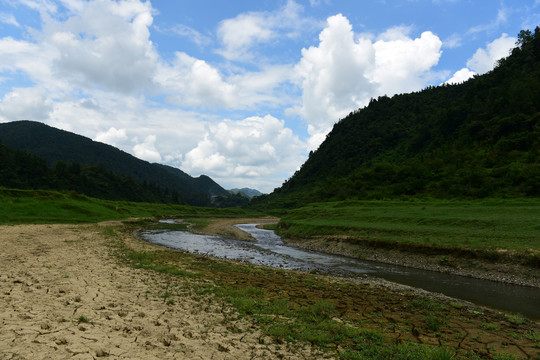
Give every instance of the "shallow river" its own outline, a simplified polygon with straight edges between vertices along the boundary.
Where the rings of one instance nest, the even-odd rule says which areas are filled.
[[[390,281],[440,293],[484,306],[511,312],[520,313],[530,318],[540,321],[540,289],[471,278],[368,261],[358,260],[352,258],[309,251],[287,246],[273,231],[258,229],[255,224],[244,224],[237,227],[251,234],[257,241],[247,242],[215,236],[194,234],[188,231],[150,230],[141,233],[141,237],[149,242],[197,254],[292,270],[316,271],[333,274],[350,275],[363,275],[382,278]]]

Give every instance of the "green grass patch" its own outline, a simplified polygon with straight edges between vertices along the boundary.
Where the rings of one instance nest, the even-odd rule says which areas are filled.
[[[226,209],[154,203],[145,203],[118,201],[110,201],[93,198],[71,192],[44,191],[38,190],[24,190],[0,188],[0,225],[7,224],[20,224],[69,223],[73,224],[82,223],[91,223],[109,220],[123,220],[129,218],[142,218],[149,217],[168,218],[180,218],[190,216],[253,217],[262,215],[256,211],[237,208],[226,208]],[[160,224],[161,228],[181,227],[186,225],[172,224]]]
[[[350,242],[378,246],[396,246],[415,247],[447,250],[456,249],[467,250],[472,254],[478,250],[495,260],[506,252],[524,254],[532,265],[540,261],[540,199],[494,199],[489,200],[452,201],[438,200],[396,201],[350,201],[319,203],[292,210],[283,216],[278,226],[278,231],[282,236],[296,238],[322,236],[346,235]]]

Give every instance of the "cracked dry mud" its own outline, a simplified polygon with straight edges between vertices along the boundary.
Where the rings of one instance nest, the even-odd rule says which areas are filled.
[[[279,350],[271,345],[260,344],[260,331],[247,320],[238,320],[233,324],[224,321],[221,306],[210,304],[207,300],[188,296],[170,303],[162,296],[167,280],[164,276],[119,264],[110,256],[103,237],[94,225],[18,225],[0,227],[0,353],[0,359],[88,359],[103,358],[126,359],[250,359],[265,354],[273,358],[302,359],[310,356],[308,350],[297,349]],[[175,280],[177,291],[182,287],[181,281]],[[232,326],[238,331],[229,331]]]

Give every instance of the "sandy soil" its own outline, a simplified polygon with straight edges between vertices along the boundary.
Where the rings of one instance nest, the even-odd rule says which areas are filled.
[[[93,359],[98,358],[129,359],[253,359],[261,357],[289,359],[316,358],[308,349],[279,349],[272,345],[265,345],[258,328],[246,320],[239,320],[234,323],[226,322],[223,315],[223,305],[214,305],[206,299],[189,296],[170,304],[163,295],[169,286],[166,276],[117,264],[107,247],[107,242],[98,225],[17,225],[19,226],[0,226],[0,359]],[[175,280],[175,286],[182,287],[181,280]]]
[[[280,218],[270,217],[266,217],[262,218],[213,218],[211,223],[207,226],[201,229],[191,229],[192,231],[206,234],[217,235],[247,241],[255,241],[255,239],[249,234],[241,230],[234,226],[236,224],[261,223],[261,224],[270,223],[277,223]]]

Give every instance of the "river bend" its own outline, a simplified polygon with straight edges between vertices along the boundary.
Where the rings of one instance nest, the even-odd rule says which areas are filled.
[[[140,234],[142,239],[151,243],[162,245],[196,254],[291,270],[314,271],[333,274],[366,276],[382,278],[386,280],[443,294],[484,306],[509,312],[519,313],[536,320],[540,320],[540,289],[536,288],[509,284],[393,265],[310,251],[288,246],[273,231],[256,228],[256,224],[235,225],[252,235],[257,241],[248,242],[216,236],[196,234],[187,231],[157,230],[147,230]]]

